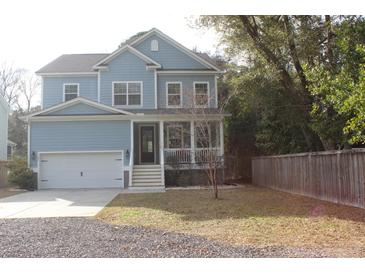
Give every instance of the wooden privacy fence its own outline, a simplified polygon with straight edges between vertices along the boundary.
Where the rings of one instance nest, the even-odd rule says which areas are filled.
[[[7,166],[6,168],[7,162],[5,161],[0,161],[0,187],[4,187],[7,186]]]
[[[331,151],[282,155],[263,157],[255,157],[252,161],[252,168],[253,184],[267,187],[292,193],[299,194],[333,202],[348,205],[365,208],[365,149],[351,149],[353,150],[335,151]]]

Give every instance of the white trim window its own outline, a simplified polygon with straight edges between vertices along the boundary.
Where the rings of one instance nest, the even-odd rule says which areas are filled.
[[[209,103],[209,82],[194,82],[194,103],[196,107],[208,107]]]
[[[167,107],[172,108],[181,107],[182,105],[182,83],[180,82],[167,82],[166,85],[166,101]]]
[[[78,97],[79,95],[79,84],[77,83],[67,83],[63,85],[63,100],[64,102],[69,101]]]
[[[184,130],[183,125],[179,124],[172,124],[167,126],[167,148],[175,149],[180,148],[184,148]]]
[[[142,106],[143,85],[141,81],[125,81],[121,82],[113,82],[113,106],[134,106],[138,107]]]

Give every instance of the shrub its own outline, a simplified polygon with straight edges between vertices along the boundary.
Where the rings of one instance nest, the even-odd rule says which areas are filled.
[[[11,161],[8,164],[9,171],[8,178],[8,182],[14,185],[28,190],[32,190],[36,189],[36,177],[32,170],[27,167],[27,160],[23,158],[17,157],[13,157]]]

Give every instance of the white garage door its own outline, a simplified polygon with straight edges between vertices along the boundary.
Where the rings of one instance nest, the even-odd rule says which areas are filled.
[[[123,187],[123,156],[122,152],[82,152],[78,153],[40,153],[38,189],[58,188],[116,188]]]

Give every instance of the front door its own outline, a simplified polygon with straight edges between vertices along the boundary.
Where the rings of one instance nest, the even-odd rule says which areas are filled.
[[[153,126],[141,126],[140,129],[140,145],[141,143],[140,150],[140,160],[141,164],[155,163],[155,127]]]

